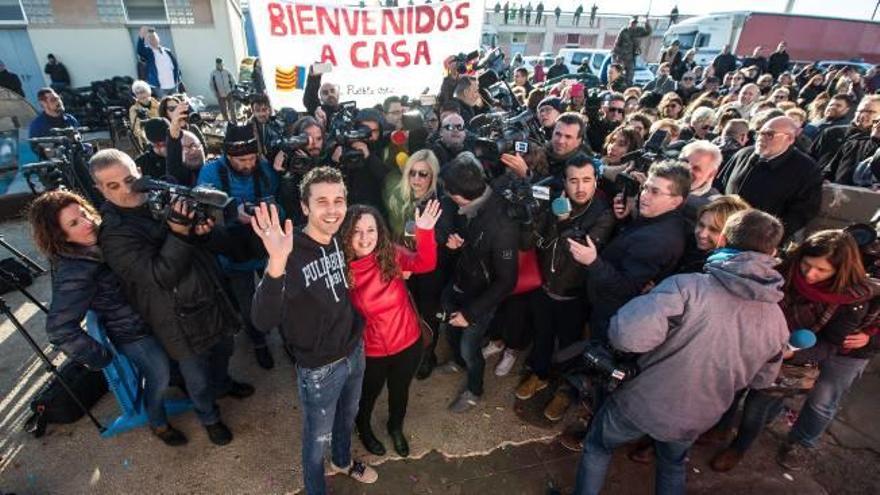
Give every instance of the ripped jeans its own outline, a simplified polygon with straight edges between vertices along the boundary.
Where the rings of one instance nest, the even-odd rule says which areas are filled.
[[[302,457],[305,492],[310,495],[323,495],[327,492],[324,477],[324,453],[329,444],[333,465],[344,469],[351,464],[351,436],[358,409],[365,366],[363,341],[362,340],[348,356],[318,368],[304,368],[297,365],[299,397],[303,411]]]

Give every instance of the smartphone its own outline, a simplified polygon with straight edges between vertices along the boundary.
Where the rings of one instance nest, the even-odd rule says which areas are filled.
[[[515,152],[524,154],[528,153],[529,148],[528,146],[528,142],[524,141],[517,141],[515,143],[514,142]]]
[[[434,95],[421,95],[419,98],[420,104],[423,106],[432,106],[436,104],[436,96]]]
[[[321,75],[332,72],[332,63],[314,63],[311,67],[312,75]]]

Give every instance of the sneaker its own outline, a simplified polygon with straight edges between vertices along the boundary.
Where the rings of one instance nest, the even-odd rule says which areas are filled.
[[[560,444],[565,448],[571,451],[579,453],[583,451],[583,443],[586,436],[586,430],[573,430],[571,431],[567,431],[560,435]]]
[[[496,376],[500,377],[504,377],[510,372],[514,365],[516,361],[517,356],[517,352],[513,350],[509,349],[505,349],[501,358],[495,368],[494,372]]]
[[[482,348],[482,354],[484,359],[488,359],[488,358],[505,350],[504,342],[498,341],[490,341],[487,345]]]
[[[335,474],[344,474],[359,482],[368,484],[375,483],[378,478],[378,473],[371,467],[359,461],[353,460],[352,464],[347,468],[341,468],[330,462],[330,471]]]
[[[254,387],[250,384],[234,381],[236,380],[231,380],[231,386],[223,396],[224,397],[230,397],[238,399],[243,399],[251,396],[255,391]]]
[[[710,467],[717,472],[727,472],[734,468],[743,458],[744,454],[735,449],[728,447],[716,455],[710,462]]]
[[[232,432],[229,429],[222,421],[219,421],[211,425],[205,425],[206,430],[212,443],[219,446],[225,445],[231,442],[233,438]]]
[[[463,413],[471,409],[477,405],[480,399],[480,397],[465,389],[454,402],[450,403],[449,410],[454,413]]]
[[[776,459],[779,465],[791,471],[798,471],[803,469],[807,464],[810,457],[809,448],[798,443],[786,442],[779,449]]]
[[[528,378],[517,387],[515,391],[515,396],[521,400],[527,400],[533,397],[538,392],[544,389],[548,386],[548,381],[542,380],[536,374],[531,374]]]
[[[571,403],[571,399],[568,394],[561,391],[557,391],[550,402],[546,407],[544,411],[544,415],[549,421],[556,422],[562,419]]]
[[[445,375],[457,374],[463,371],[459,365],[453,361],[450,361],[438,367],[435,370],[439,373]]]
[[[169,424],[163,426],[158,428],[151,428],[153,434],[163,441],[166,445],[174,447],[184,445],[188,443],[188,440],[184,434]]]
[[[254,349],[255,354],[258,365],[262,368],[268,370],[274,368],[274,360],[272,355],[267,346],[259,347]]]
[[[643,464],[652,464],[654,461],[656,456],[654,443],[652,439],[648,438],[642,438],[627,454],[628,459],[636,463]]]

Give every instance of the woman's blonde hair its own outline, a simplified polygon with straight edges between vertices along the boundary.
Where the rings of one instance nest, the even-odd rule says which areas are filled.
[[[432,174],[431,181],[427,193],[428,196],[435,194],[437,186],[439,173],[439,161],[433,151],[426,149],[422,149],[410,155],[406,162],[402,172],[402,177],[398,186],[401,198],[412,202],[412,191],[410,186],[409,177],[410,172],[414,165],[419,162],[424,162],[428,164]]]

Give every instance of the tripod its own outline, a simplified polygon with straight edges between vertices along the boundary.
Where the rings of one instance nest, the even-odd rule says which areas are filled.
[[[100,432],[104,432],[105,428],[79,399],[58,371],[56,367],[16,317],[4,298],[0,295],[0,313],[6,316],[16,329],[27,341],[36,355],[44,362],[47,371],[53,374],[64,389],[70,396],[77,405],[92,422]],[[17,287],[25,296],[36,304],[42,311],[47,311],[44,305],[38,302],[34,297],[21,287]],[[6,272],[0,272],[0,276],[5,278]],[[17,285],[16,281],[12,280],[13,285]]]

